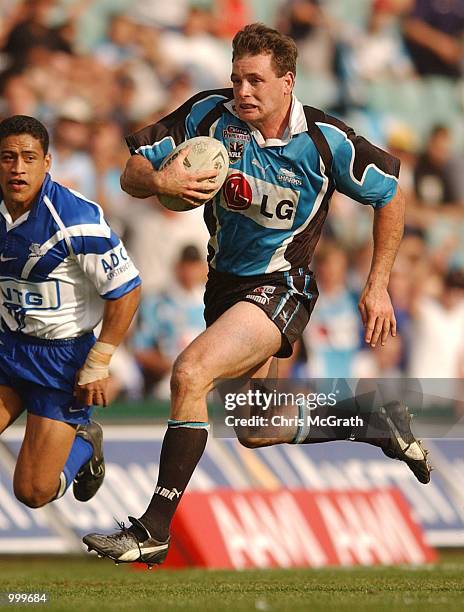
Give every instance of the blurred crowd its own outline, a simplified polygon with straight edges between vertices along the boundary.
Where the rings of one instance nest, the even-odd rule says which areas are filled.
[[[34,115],[48,126],[52,140],[52,177],[99,202],[113,227],[123,236],[143,278],[143,302],[135,325],[113,368],[114,395],[133,398],[148,394],[169,397],[169,373],[175,356],[203,329],[202,292],[207,272],[205,262],[207,235],[200,211],[179,214],[167,211],[154,199],[137,201],[121,191],[118,180],[128,154],[123,136],[165,115],[199,90],[229,86],[231,37],[245,24],[258,19],[294,37],[300,49],[296,92],[304,103],[320,107],[346,121],[366,137],[397,155],[402,163],[400,182],[407,199],[406,233],[391,277],[390,290],[397,316],[398,335],[384,347],[364,348],[357,300],[368,272],[371,252],[372,211],[337,193],[314,262],[321,294],[310,324],[292,359],[280,362],[280,375],[333,377],[464,377],[464,73],[464,0],[187,0],[12,0],[0,4],[0,118],[15,114]]]

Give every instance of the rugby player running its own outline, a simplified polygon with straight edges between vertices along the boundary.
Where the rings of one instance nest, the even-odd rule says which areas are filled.
[[[335,189],[374,209],[373,233],[374,249],[369,275],[359,303],[367,343],[373,347],[396,335],[396,321],[387,288],[390,274],[403,233],[405,203],[398,186],[399,161],[358,135],[343,123],[319,110],[302,105],[293,94],[296,69],[297,49],[293,40],[261,24],[249,24],[233,39],[232,88],[199,93],[170,115],[126,138],[132,155],[120,180],[124,190],[140,199],[162,193],[204,203],[210,198],[208,180],[216,176],[215,172],[192,173],[182,165],[187,150],[160,172],[160,163],[173,148],[190,137],[205,135],[222,140],[230,154],[229,175],[220,193],[205,206],[205,220],[211,235],[209,243],[209,274],[205,295],[206,330],[177,357],[171,377],[171,416],[161,450],[158,481],[147,510],[140,518],[128,517],[132,525],[110,535],[90,534],[83,538],[89,549],[118,562],[144,561],[149,566],[163,561],[168,551],[170,522],[206,445],[209,428],[206,397],[217,379],[245,377],[266,378],[273,356],[287,357],[307,324],[317,296],[317,288],[309,265],[328,210],[329,200]],[[426,452],[410,431],[408,409],[399,401],[375,415],[381,436],[355,440],[378,445],[387,456],[405,461],[422,483],[430,481]],[[245,446],[316,442],[308,431],[297,426],[278,439],[239,439]],[[345,438],[353,438],[353,432],[346,432]],[[264,291],[269,299],[260,299]]]
[[[89,419],[93,405],[107,406],[109,366],[112,354],[123,338],[138,306],[141,280],[121,242],[104,220],[101,208],[81,195],[53,181],[48,171],[51,165],[47,129],[35,118],[18,115],[0,121],[0,269],[0,432],[4,431],[26,409],[27,417],[23,442],[17,459],[13,484],[16,498],[31,508],[38,508],[62,496],[72,483],[75,499],[86,501],[93,497],[102,483],[105,473],[101,427]],[[93,330],[102,319],[102,328],[97,342]]]

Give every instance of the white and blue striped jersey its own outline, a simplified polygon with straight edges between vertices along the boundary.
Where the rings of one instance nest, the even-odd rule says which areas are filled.
[[[273,139],[265,141],[259,131],[239,119],[234,109],[232,89],[206,91],[196,95],[167,117],[127,137],[130,153],[143,155],[158,170],[163,159],[181,142],[199,135],[211,136],[223,142],[229,152],[230,168],[222,190],[205,207],[205,218],[211,237],[209,243],[209,264],[218,271],[241,276],[257,275],[308,267],[328,211],[329,201],[335,189],[362,203],[378,208],[388,203],[396,193],[399,170],[399,161],[358,135],[341,121],[309,106],[303,106],[294,96],[288,130],[281,140]]]
[[[78,337],[94,329],[102,318],[105,300],[119,298],[140,284],[140,277],[118,236],[114,233],[106,222],[100,207],[80,194],[58,184],[47,174],[38,197],[30,210],[13,222],[3,200],[0,205],[0,311],[3,326],[12,331],[46,339],[61,339]]]

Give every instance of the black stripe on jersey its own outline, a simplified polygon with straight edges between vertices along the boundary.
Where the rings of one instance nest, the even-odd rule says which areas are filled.
[[[154,124],[149,125],[134,133],[127,136],[126,142],[132,155],[135,154],[139,147],[148,145],[150,146],[166,137],[172,137],[176,146],[184,142],[186,138],[185,121],[191,111],[194,104],[210,96],[215,95],[222,96],[229,99],[233,97],[231,88],[211,90],[198,93],[173,112]],[[201,126],[205,120],[204,118],[200,123]],[[218,105],[222,108],[222,104]]]
[[[225,89],[220,91],[222,95],[226,95],[228,99],[217,104],[200,122],[197,127],[196,132],[198,136],[209,136],[209,131],[211,127],[222,115],[225,111],[224,104],[232,99],[233,99],[233,88]]]
[[[329,186],[324,196],[319,209],[314,217],[305,229],[294,237],[286,249],[284,255],[285,260],[289,262],[292,268],[299,266],[309,266],[321,234],[323,225],[327,216],[329,209],[329,204],[335,188],[332,182],[329,182]]]
[[[398,178],[400,169],[400,161],[395,157],[387,153],[371,143],[362,136],[358,136],[353,132],[348,136],[353,143],[355,148],[355,155],[353,167],[353,175],[360,182],[366,169],[369,164],[373,164],[383,172]]]
[[[292,268],[301,265],[309,265],[311,260],[316,246],[321,234],[322,228],[328,213],[330,200],[336,187],[330,176],[333,158],[330,148],[322,132],[315,122],[326,122],[326,115],[321,110],[307,106],[303,106],[307,124],[307,132],[314,144],[324,164],[326,177],[329,179],[327,190],[324,196],[319,209],[312,220],[304,230],[295,236],[285,250],[284,258],[289,262]]]
[[[400,165],[399,159],[374,145],[362,136],[358,136],[353,129],[349,127],[342,121],[319,110],[322,117],[315,120],[333,125],[345,133],[347,137],[353,144],[355,153],[353,167],[353,173],[355,178],[359,181],[361,181],[367,166],[373,164],[381,171],[392,176],[399,177]]]
[[[214,208],[211,201],[205,204],[204,209],[203,217],[208,231],[211,236],[215,236],[217,232],[217,219],[214,213]],[[212,246],[208,243],[207,262],[210,263],[215,256],[215,252]]]
[[[326,122],[327,115],[322,111],[316,108],[308,106],[304,106],[303,108],[307,124],[307,131],[314,143],[322,159],[327,172],[329,172],[332,166],[333,158],[330,148],[321,130],[316,124],[316,122]]]

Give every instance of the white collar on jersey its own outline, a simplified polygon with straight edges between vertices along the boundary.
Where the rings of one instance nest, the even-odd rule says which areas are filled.
[[[260,131],[251,124],[246,122],[259,147],[284,146],[289,143],[292,137],[296,135],[307,131],[307,123],[302,104],[296,97],[295,95],[292,95],[292,104],[290,114],[289,123],[281,139],[274,138],[265,140]],[[223,104],[234,116],[239,117],[235,109],[235,104],[234,100]]]
[[[3,216],[5,218],[7,231],[17,226],[26,221],[29,215],[30,210],[27,211],[17,219],[13,222],[12,217],[7,208],[3,199],[0,204],[0,212]]]

